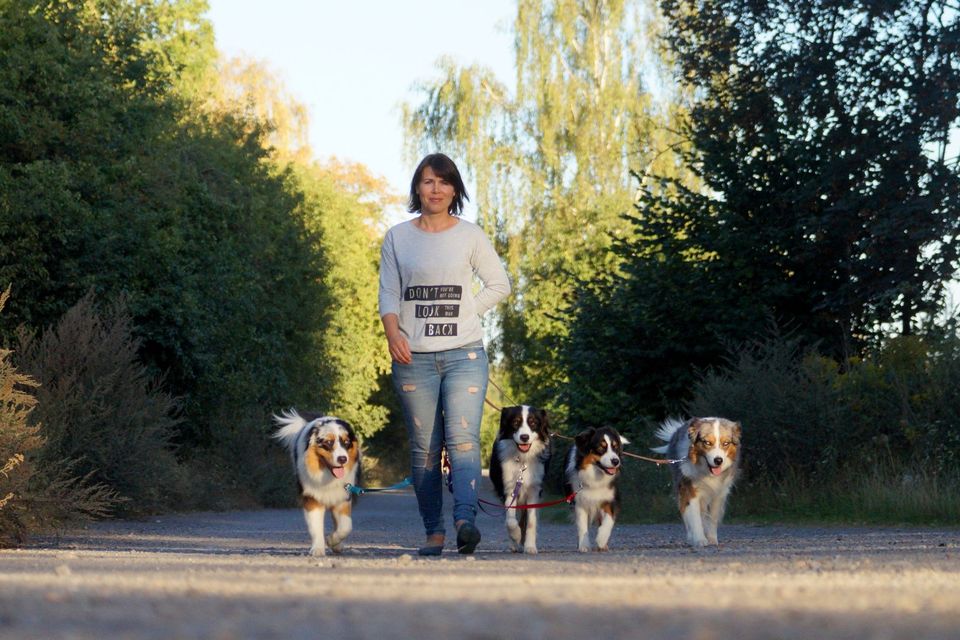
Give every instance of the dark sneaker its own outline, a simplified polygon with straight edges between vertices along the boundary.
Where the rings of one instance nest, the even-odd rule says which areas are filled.
[[[418,555],[423,556],[440,556],[442,552],[443,548],[442,544],[438,545],[429,545],[422,547],[418,548]]]
[[[472,554],[481,539],[481,533],[473,523],[465,522],[459,528],[457,532],[457,548],[459,553],[464,554]]]

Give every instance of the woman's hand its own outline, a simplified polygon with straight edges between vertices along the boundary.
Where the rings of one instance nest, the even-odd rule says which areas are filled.
[[[399,320],[396,314],[390,313],[381,317],[388,343],[388,348],[391,358],[395,361],[402,364],[409,364],[413,361],[408,341],[403,335],[399,327]]]
[[[397,362],[403,364],[409,364],[413,361],[408,341],[398,330],[395,334],[387,336],[388,348],[392,359]]]

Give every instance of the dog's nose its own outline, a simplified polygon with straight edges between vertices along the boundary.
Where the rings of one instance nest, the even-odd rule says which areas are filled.
[[[347,456],[339,456],[337,459],[338,464],[342,465],[346,463],[348,459]]]
[[[610,462],[611,466],[615,467],[619,466],[620,462],[619,458],[613,457]]]
[[[520,441],[525,443],[529,441],[531,437],[527,434],[523,434],[521,435],[520,436]]]
[[[713,463],[714,461],[714,466],[721,466],[724,460],[723,457],[718,456],[714,458]]]

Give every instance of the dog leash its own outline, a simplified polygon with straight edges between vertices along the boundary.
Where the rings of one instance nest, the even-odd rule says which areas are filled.
[[[382,492],[400,489],[404,488],[412,484],[412,477],[408,476],[403,480],[391,486],[379,488],[371,488],[361,487],[348,483],[344,486],[348,492],[358,496],[367,493]]]
[[[646,461],[659,465],[670,464],[678,464],[685,461],[682,459],[673,459],[655,458],[644,456],[626,451],[621,451],[621,455]],[[567,440],[573,441],[575,438],[557,433],[550,433],[551,437],[556,437]]]
[[[557,500],[539,503],[522,505],[508,506],[498,503],[491,502],[483,499],[478,499],[478,502],[487,505],[499,508],[504,510],[511,509],[516,509],[520,510],[542,508],[549,507],[564,503],[572,503],[576,495],[575,491],[565,497]]]

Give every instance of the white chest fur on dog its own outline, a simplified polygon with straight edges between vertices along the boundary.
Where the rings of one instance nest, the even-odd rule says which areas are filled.
[[[537,554],[537,509],[528,507],[537,503],[541,495],[543,482],[551,452],[549,424],[546,411],[526,405],[502,408],[499,432],[492,451],[489,466],[491,482],[505,509],[505,522],[511,551]]]

